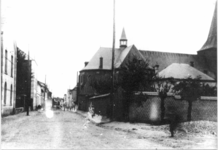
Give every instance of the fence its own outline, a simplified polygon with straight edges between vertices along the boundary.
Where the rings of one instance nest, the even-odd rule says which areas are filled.
[[[161,112],[160,107],[161,100],[160,99],[156,92],[149,92],[151,93],[147,93],[147,95],[140,99],[137,97],[141,97],[138,95],[136,95],[133,103],[131,104],[130,109],[129,117],[131,122],[148,122],[159,123],[161,118],[160,117]],[[193,102],[192,109],[192,120],[196,121],[197,120],[202,120],[217,121],[217,100],[214,100],[214,97],[213,100],[203,100],[205,99],[198,100]],[[167,117],[170,112],[170,108],[174,107],[173,108],[177,111],[175,112],[180,115],[181,119],[181,121],[187,121],[188,103],[187,101],[179,99],[176,99],[172,96],[168,96],[165,100],[165,118]]]

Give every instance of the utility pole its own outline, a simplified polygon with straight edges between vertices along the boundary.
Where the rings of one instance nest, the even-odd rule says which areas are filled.
[[[114,78],[115,72],[114,65],[114,61],[115,57],[114,59],[115,47],[115,0],[113,2],[113,40],[112,55],[112,81],[111,96],[111,118],[113,121],[114,117]]]
[[[31,89],[30,91],[31,86],[29,85],[31,85],[31,81],[28,80],[31,80],[30,73],[30,65],[29,60],[30,62],[29,56],[29,52],[28,50],[28,54],[27,67],[27,94],[26,105],[27,111],[26,109],[27,113],[26,115],[29,116],[29,109],[30,97],[30,93]]]

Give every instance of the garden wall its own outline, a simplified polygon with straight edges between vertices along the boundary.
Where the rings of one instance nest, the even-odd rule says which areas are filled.
[[[138,96],[136,94],[134,102],[131,104],[130,109],[129,118],[130,116],[130,121],[135,122],[147,122],[159,123],[160,121],[160,113],[161,115],[160,107],[160,103],[161,101],[157,94],[154,94],[156,92],[152,92],[154,93],[146,96],[148,98],[143,98],[140,103],[138,99],[136,102],[136,100]],[[196,121],[197,120],[202,120],[217,121],[217,100],[199,100],[193,102],[192,113],[192,120]],[[167,118],[169,113],[172,111],[168,108],[173,107],[176,112],[176,114],[179,114],[181,118],[181,121],[187,121],[188,103],[187,101],[179,99],[176,99],[172,96],[168,96],[165,100],[165,118]]]

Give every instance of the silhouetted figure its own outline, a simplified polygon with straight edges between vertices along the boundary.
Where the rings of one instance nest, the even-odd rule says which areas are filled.
[[[169,127],[171,135],[171,137],[174,137],[174,132],[178,126],[178,125],[181,121],[181,116],[177,114],[176,109],[174,107],[170,107],[168,108],[169,112],[168,115],[169,123]]]

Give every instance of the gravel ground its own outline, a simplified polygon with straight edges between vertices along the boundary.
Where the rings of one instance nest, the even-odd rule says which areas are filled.
[[[125,132],[122,130],[112,130],[105,127],[96,126],[96,125],[90,122],[83,116],[73,112],[66,111],[56,110],[53,115],[46,115],[45,111],[39,112],[30,112],[30,116],[26,116],[26,113],[22,113],[15,115],[2,118],[2,139],[1,148],[4,149],[161,149],[159,148],[167,149],[171,149],[172,147],[152,140],[138,137],[129,132]]]
[[[140,123],[129,123],[113,122],[105,124],[99,125],[101,127],[115,130],[120,131],[127,132],[133,137],[140,139],[144,139],[157,143],[159,143],[165,146],[178,149],[217,149],[217,123],[215,122],[203,121],[194,121],[192,122],[187,122],[179,124],[179,125],[175,132],[175,137],[170,137],[169,126],[169,125],[154,126],[146,124]]]

